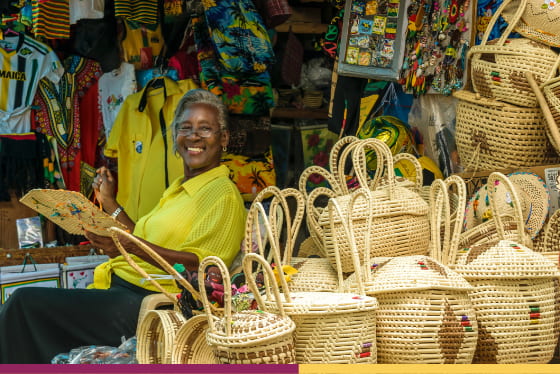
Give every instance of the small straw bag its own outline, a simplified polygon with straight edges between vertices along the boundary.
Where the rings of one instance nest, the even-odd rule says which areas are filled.
[[[377,362],[376,353],[376,341],[375,334],[377,302],[375,298],[348,293],[310,292],[289,292],[285,277],[280,277],[280,282],[284,291],[280,296],[276,296],[278,286],[273,280],[272,272],[269,265],[263,257],[254,253],[246,255],[243,260],[244,272],[251,275],[252,265],[254,261],[265,269],[265,276],[266,291],[264,298],[257,292],[256,284],[253,277],[248,277],[249,288],[253,291],[259,304],[263,303],[272,308],[277,308],[277,300],[281,300],[281,304],[284,310],[296,324],[294,335],[295,342],[296,362],[300,364],[356,364],[360,363],[373,364]]]
[[[294,343],[294,332],[296,325],[285,313],[280,302],[276,303],[278,314],[268,312],[268,306],[261,302],[257,303],[262,310],[246,310],[232,314],[231,297],[231,285],[227,268],[221,259],[215,256],[208,256],[200,264],[198,273],[202,275],[208,265],[215,265],[221,270],[224,283],[224,315],[221,319],[213,315],[206,293],[203,276],[199,276],[199,282],[203,303],[208,319],[207,342],[214,347],[215,353],[221,364],[290,364],[295,363]],[[256,296],[259,292],[255,287],[254,290]],[[279,294],[275,299],[279,300]]]
[[[431,257],[418,255],[395,257],[373,262],[370,270],[368,265],[362,272],[367,294],[377,298],[379,305],[377,316],[377,341],[378,363],[391,364],[414,363],[470,363],[473,357],[477,340],[477,323],[474,309],[468,295],[472,287],[459,275],[441,263],[442,259],[451,256],[456,250],[457,237],[461,227],[462,217],[459,211],[455,224],[451,228],[449,201],[447,190],[450,184],[462,181],[452,177],[447,181],[437,180],[432,184],[431,193],[432,206],[431,225],[432,240]],[[442,218],[445,220],[443,244],[440,237]],[[463,182],[461,191],[459,182],[459,193],[466,194]],[[344,280],[346,285],[356,273]],[[449,238],[452,229],[453,237]]]
[[[186,321],[179,329],[176,333],[175,340],[173,347],[171,359],[171,364],[219,364],[220,362],[214,353],[214,348],[207,343],[206,335],[208,328],[208,318],[204,315],[195,315]]]
[[[368,196],[372,200],[371,209],[367,209],[365,202],[357,203],[352,211],[347,211],[350,195],[339,196],[330,200],[326,210],[320,216],[319,223],[323,230],[325,251],[333,266],[337,266],[335,251],[337,245],[342,271],[346,273],[354,271],[352,256],[349,244],[345,235],[342,222],[349,214],[355,222],[353,224],[358,252],[369,250],[371,257],[388,257],[419,254],[427,254],[429,243],[429,228],[428,205],[418,194],[409,188],[398,185],[395,179],[393,164],[393,157],[387,145],[378,139],[367,139],[359,142],[354,148],[352,157],[356,175],[361,186],[370,186],[367,179],[365,150],[371,149],[376,152],[377,166],[376,177],[373,181],[374,186],[378,185],[380,176],[385,172],[387,176],[387,184],[370,192]],[[343,220],[333,215],[334,203],[339,205],[344,216]],[[363,244],[366,234],[370,234],[370,248],[365,248]],[[371,216],[373,220],[368,233],[366,227],[366,219]]]
[[[474,91],[484,97],[512,104],[517,106],[535,108],[538,104],[534,93],[525,75],[526,71],[532,73],[538,82],[543,83],[557,75],[560,58],[549,46],[526,38],[517,38],[507,39],[514,28],[520,22],[527,0],[522,0],[521,4],[512,18],[508,21],[508,25],[499,39],[488,42],[488,38],[496,22],[502,15],[503,11],[512,0],[504,0],[493,16],[486,28],[480,44],[470,48],[468,55],[470,61],[472,84]]]
[[[274,186],[269,186],[260,193],[273,196],[267,217],[260,200],[260,195],[254,200],[248,214],[246,224],[246,236],[254,232],[257,236],[257,246],[261,255],[266,256],[272,263],[272,253],[266,254],[266,243],[273,239],[280,248],[280,241],[284,238],[284,249],[281,263],[276,263],[276,269],[283,269],[285,265],[289,265],[298,271],[290,276],[290,289],[294,291],[335,291],[338,287],[338,279],[335,270],[328,259],[320,258],[292,257],[294,245],[304,216],[305,202],[301,191],[291,188],[281,190]],[[262,237],[259,225],[270,225],[270,231],[274,235],[272,238]],[[293,218],[290,211],[288,199],[294,200],[295,212]],[[245,253],[253,253],[245,247]],[[263,220],[258,218],[264,213]],[[286,235],[281,236],[283,229]]]
[[[465,90],[461,90],[452,93],[458,100],[456,107],[456,132],[455,136],[458,152],[464,166],[465,171],[490,170],[528,167],[538,165],[553,164],[560,159],[554,150],[547,137],[545,121],[540,108],[524,108],[487,98]]]
[[[454,269],[466,279],[475,289],[470,293],[479,326],[478,344],[473,363],[494,363],[505,364],[548,363],[552,357],[558,340],[560,317],[558,309],[559,285],[558,278],[560,274],[557,265],[520,243],[523,239],[523,229],[518,228],[518,237],[517,241],[504,239],[503,213],[496,210],[496,205],[493,199],[497,188],[506,188],[510,194],[515,194],[514,188],[509,180],[501,173],[492,173],[488,179],[488,185],[495,187],[488,190],[493,214],[501,240],[496,243],[489,243],[473,246],[464,253],[460,253]],[[520,204],[516,205],[517,214],[521,216]]]
[[[176,297],[164,289],[153,277],[148,274],[133,260],[120,241],[119,235],[124,235],[136,245],[142,249],[149,248],[134,236],[119,228],[111,227],[109,231],[118,249],[128,263],[141,275],[148,280],[166,296],[170,302],[174,306],[174,310],[152,310],[144,311],[143,315],[139,316],[139,320],[136,334],[137,336],[137,359],[140,364],[170,364],[174,340],[177,332],[186,321],[185,318],[179,310]]]
[[[375,324],[377,303],[375,299],[364,295],[363,285],[358,283],[359,293],[309,292],[290,292],[287,276],[279,276],[279,283],[284,292],[280,295],[285,312],[296,322],[295,340],[296,360],[299,364],[314,363],[376,363],[375,335]],[[248,254],[244,259],[243,267],[246,274],[250,274],[252,264],[255,260],[259,266],[269,267],[263,256],[252,254]],[[273,308],[276,304],[270,288],[276,289],[278,285],[272,281],[270,277],[265,277],[266,295],[264,302]],[[276,241],[272,241],[270,246],[275,259],[279,259],[279,249]],[[248,277],[248,285],[251,290],[256,290],[256,285],[253,277]],[[266,225],[270,237],[274,236],[270,225]],[[268,220],[261,206],[257,206],[263,215],[264,220]],[[349,235],[346,225],[345,232]]]

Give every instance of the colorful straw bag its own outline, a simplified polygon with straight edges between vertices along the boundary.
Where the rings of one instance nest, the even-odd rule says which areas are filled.
[[[508,26],[503,32],[499,39],[488,42],[488,38],[496,22],[502,15],[503,11],[512,0],[504,0],[488,24],[480,44],[470,48],[468,55],[472,80],[472,84],[474,91],[487,98],[505,102],[518,106],[535,108],[538,104],[535,95],[524,73],[528,72],[534,75],[536,81],[542,83],[557,76],[560,56],[547,45],[525,38],[517,38],[507,39],[515,26],[519,23],[527,0],[521,0],[522,4],[508,22]]]
[[[557,163],[560,159],[554,150],[547,137],[544,118],[540,108],[524,108],[487,98],[465,90],[452,93],[458,100],[456,107],[456,132],[455,136],[458,152],[465,170],[470,171],[518,168]]]
[[[296,360],[297,364],[355,364],[360,363],[373,364],[377,362],[376,353],[376,341],[375,334],[377,302],[375,298],[357,294],[345,293],[317,292],[289,292],[285,277],[280,277],[283,293],[277,296],[277,285],[273,280],[272,270],[266,260],[258,254],[252,253],[246,255],[243,260],[245,274],[251,274],[253,261],[258,263],[265,271],[266,292],[263,298],[257,291],[256,284],[253,277],[248,277],[248,283],[256,298],[258,303],[263,303],[272,309],[277,307],[277,300],[281,300],[282,308],[292,319],[297,325],[294,333]]]
[[[380,176],[386,173],[387,184],[368,193],[368,198],[372,200],[370,210],[365,202],[358,202],[352,211],[347,211],[350,195],[341,196],[330,199],[327,209],[320,215],[319,224],[323,229],[325,250],[334,268],[338,266],[335,253],[335,246],[337,246],[343,273],[353,272],[354,268],[350,246],[345,235],[342,222],[348,215],[352,216],[357,247],[359,252],[370,250],[370,257],[388,257],[419,254],[427,254],[429,243],[429,230],[428,205],[419,194],[406,187],[397,184],[395,177],[393,165],[393,157],[387,145],[378,139],[367,139],[359,142],[353,149],[352,158],[356,176],[361,186],[376,186],[379,182]],[[370,184],[367,180],[366,159],[365,153],[368,149],[375,151],[377,160],[376,178]],[[333,215],[333,204],[338,204],[342,211],[344,218],[343,220]],[[369,233],[366,229],[366,219],[371,216],[373,220]],[[365,248],[364,244],[366,233],[370,234],[370,248]]]
[[[523,230],[518,230],[518,240],[505,240],[502,212],[497,211],[497,207],[493,199],[497,189],[506,188],[509,194],[514,194],[515,190],[507,177],[500,173],[492,173],[488,179],[488,185],[495,187],[489,189],[489,196],[497,229],[501,240],[495,243],[488,243],[476,245],[459,254],[454,270],[463,276],[475,289],[470,293],[479,326],[479,336],[473,363],[494,363],[507,364],[548,363],[552,357],[558,340],[560,317],[558,306],[560,288],[558,278],[560,274],[557,265],[520,243],[523,239]],[[517,214],[521,216],[519,204],[516,205]]]
[[[294,338],[295,323],[286,314],[283,309],[282,304],[278,301],[276,309],[277,313],[269,312],[269,306],[262,302],[258,303],[260,310],[246,310],[232,314],[231,295],[231,285],[227,268],[220,258],[214,256],[210,256],[202,260],[199,267],[199,274],[203,274],[207,266],[214,265],[220,269],[224,282],[224,315],[222,319],[213,315],[205,290],[204,277],[199,276],[199,287],[208,321],[207,342],[214,347],[215,353],[221,364],[290,364],[295,363]],[[259,289],[253,288],[256,296]],[[279,300],[278,292],[275,300]]]

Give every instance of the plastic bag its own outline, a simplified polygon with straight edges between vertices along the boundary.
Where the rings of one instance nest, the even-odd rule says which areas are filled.
[[[424,155],[436,161],[445,178],[454,173],[461,172],[458,154],[454,139],[455,135],[455,115],[456,99],[453,97],[433,94],[420,96],[414,100],[408,118],[409,125],[418,128],[424,139]]]
[[[73,349],[68,353],[62,353],[55,356],[50,363],[55,364],[137,364],[136,355],[136,337],[133,337],[125,341],[123,336],[123,342],[119,347],[105,346],[84,346]]]
[[[41,221],[39,216],[35,216],[35,217],[16,219],[16,222],[18,237],[19,248],[39,248],[43,247],[43,242]]]

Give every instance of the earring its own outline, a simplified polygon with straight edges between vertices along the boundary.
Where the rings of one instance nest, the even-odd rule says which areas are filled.
[[[222,149],[223,152],[226,152],[227,151],[227,147],[225,146],[223,146]]]

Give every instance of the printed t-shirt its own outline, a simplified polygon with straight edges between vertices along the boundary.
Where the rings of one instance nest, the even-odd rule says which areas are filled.
[[[24,133],[30,131],[30,107],[41,79],[46,77],[54,83],[58,83],[64,71],[59,59],[52,49],[46,45],[37,41],[21,32],[19,35],[6,37],[0,45],[0,79],[0,134],[13,133]],[[12,51],[6,50],[7,46],[12,47]]]

